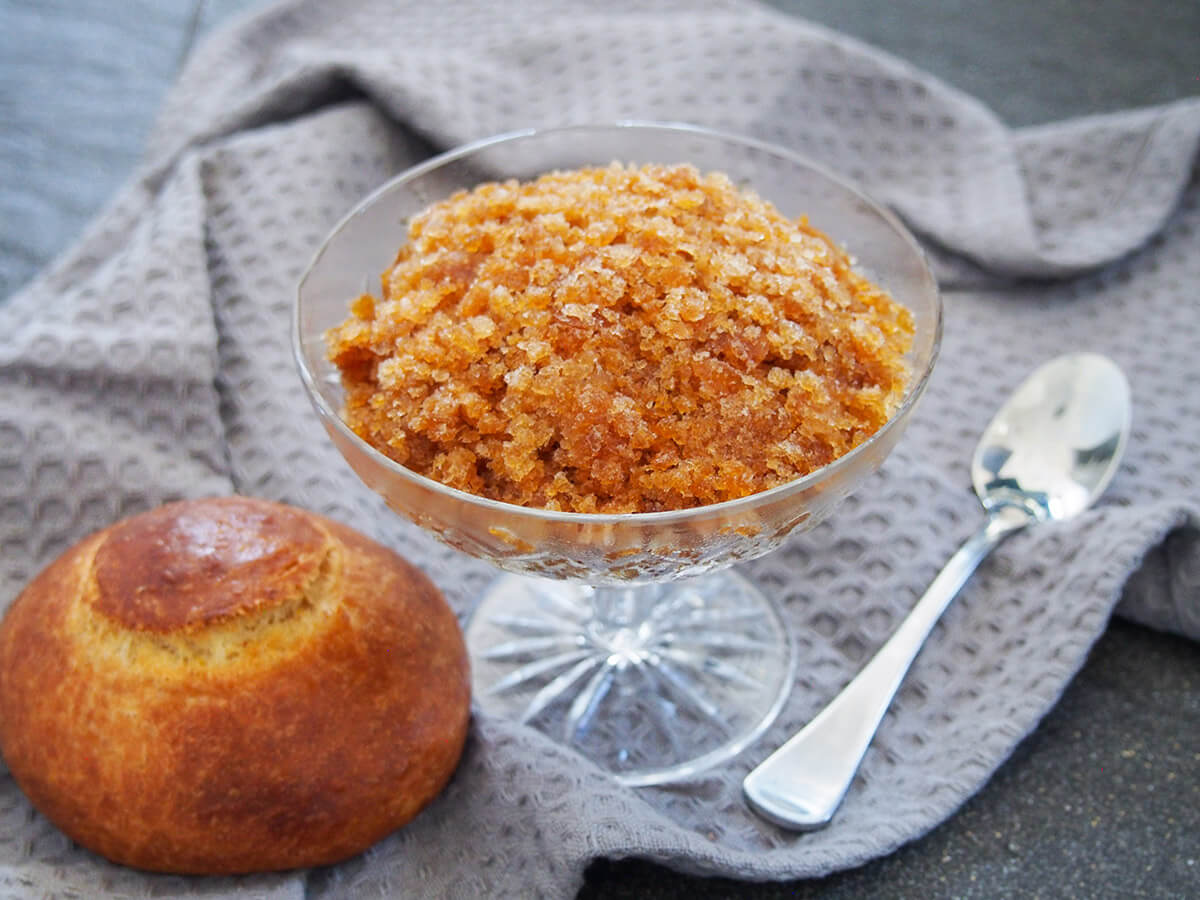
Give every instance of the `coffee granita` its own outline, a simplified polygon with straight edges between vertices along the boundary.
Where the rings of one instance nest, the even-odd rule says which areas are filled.
[[[327,333],[330,358],[342,372],[346,421],[361,437],[397,463],[454,488],[513,504],[586,513],[651,512],[712,504],[772,488],[829,464],[873,435],[897,408],[910,375],[904,359],[914,332],[911,312],[853,268],[849,254],[805,220],[793,221],[721,173],[702,174],[691,165],[614,165],[550,173],[529,182],[485,183],[436,203],[410,221],[407,241],[382,277],[382,294],[354,299],[347,320]]]

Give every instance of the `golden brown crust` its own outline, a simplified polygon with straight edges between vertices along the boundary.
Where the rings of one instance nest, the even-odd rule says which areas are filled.
[[[268,607],[296,594],[313,577],[327,538],[301,510],[239,498],[222,498],[167,505],[114,525],[95,557],[94,569],[98,592],[91,605],[128,628],[167,632]]]
[[[0,628],[0,747],[14,776],[36,806],[73,839],[117,862],[164,872],[231,873],[324,865],[359,852],[413,817],[447,782],[462,751],[470,712],[467,657],[454,615],[430,581],[398,556],[340,524],[265,501],[229,498],[175,505],[117,525],[82,542],[45,570],[15,601]],[[225,527],[218,551],[201,541],[154,543],[182,522]],[[122,602],[137,593],[138,571],[152,588],[153,602]]]

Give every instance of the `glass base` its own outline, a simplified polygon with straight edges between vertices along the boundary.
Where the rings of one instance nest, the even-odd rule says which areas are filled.
[[[777,605],[747,581],[728,569],[694,579],[628,587],[599,587],[504,574],[487,589],[467,629],[476,701],[488,713],[524,722],[583,754],[627,785],[649,785],[685,779],[735,756],[761,734],[777,716],[794,682],[795,652]]]

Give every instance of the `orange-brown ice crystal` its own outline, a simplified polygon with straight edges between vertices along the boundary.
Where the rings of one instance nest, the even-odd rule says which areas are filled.
[[[383,277],[381,299],[364,294],[351,304],[351,317],[327,334],[330,356],[342,372],[346,420],[359,435],[395,461],[447,485],[509,503],[580,512],[642,512],[691,507],[745,496],[805,475],[851,450],[885,424],[903,392],[908,374],[904,361],[914,331],[910,312],[852,269],[850,257],[819,230],[784,218],[774,207],[717,173],[702,176],[692,165],[612,166],[547,174],[529,183],[486,183],[437,203],[412,220],[407,241]]]

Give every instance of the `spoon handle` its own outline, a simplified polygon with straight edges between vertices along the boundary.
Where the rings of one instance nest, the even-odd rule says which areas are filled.
[[[936,622],[978,565],[1005,537],[1035,520],[1032,514],[1016,506],[1005,506],[991,511],[985,524],[956,551],[897,630],[855,678],[813,720],[745,777],[743,787],[746,800],[756,813],[782,827],[797,830],[816,830],[828,824],[839,806],[898,687]]]

